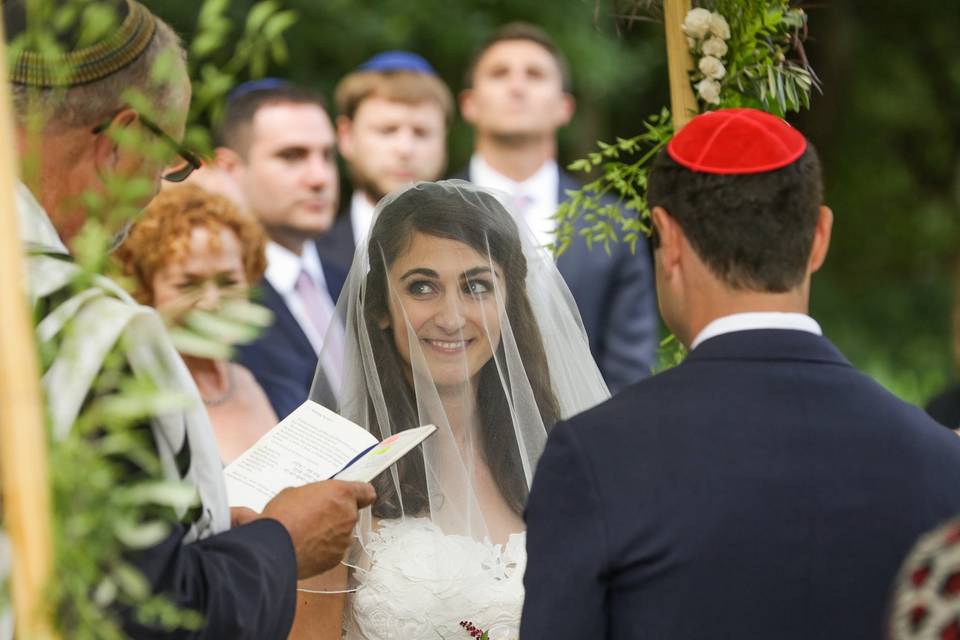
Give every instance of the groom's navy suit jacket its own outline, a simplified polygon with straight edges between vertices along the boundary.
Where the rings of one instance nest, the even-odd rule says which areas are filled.
[[[650,256],[646,243],[641,240],[634,255],[625,243],[613,243],[608,254],[601,245],[589,249],[584,239],[577,236],[557,261],[557,267],[573,296],[581,316],[592,354],[610,390],[615,393],[625,386],[648,376],[654,364],[659,341],[656,299]],[[569,175],[560,170],[558,202],[568,201],[567,190],[578,190],[582,186]],[[452,177],[470,181],[469,173],[465,171]],[[578,231],[588,223],[581,219],[575,224]]]
[[[679,366],[630,387],[603,404],[553,428],[536,472],[526,513],[529,557],[525,576],[526,594],[520,637],[527,640],[648,638],[652,640],[717,639],[883,639],[888,601],[898,567],[919,535],[960,511],[960,439],[853,368],[827,339],[799,331],[766,329],[730,333],[705,340]]]
[[[269,308],[274,316],[273,323],[254,342],[238,347],[236,360],[249,369],[265,392],[279,419],[284,418],[307,399],[317,367],[318,358],[310,342],[279,292],[264,278],[256,287],[255,301]],[[326,260],[322,260],[325,281],[332,300],[336,303],[346,278],[346,272]]]

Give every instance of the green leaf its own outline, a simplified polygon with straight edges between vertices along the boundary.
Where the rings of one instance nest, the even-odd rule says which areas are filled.
[[[202,358],[219,359],[229,359],[233,353],[231,347],[220,342],[199,336],[194,332],[183,328],[173,327],[168,330],[172,342],[179,353]]]
[[[54,31],[60,33],[65,31],[75,24],[78,18],[80,6],[73,4],[68,4],[55,11],[51,20],[51,25]]]
[[[279,9],[277,3],[272,0],[265,0],[254,5],[247,16],[246,27],[246,33],[252,33],[259,32],[269,17]]]
[[[283,65],[288,61],[289,53],[286,42],[282,38],[278,38],[270,42],[270,52],[272,60],[279,65]]]
[[[121,563],[115,567],[112,575],[121,591],[134,600],[142,600],[147,598],[150,594],[150,585],[139,570],[126,563]]]
[[[263,37],[269,40],[274,40],[280,37],[284,32],[295,24],[299,17],[297,12],[292,10],[287,10],[276,13],[268,19],[263,29]]]
[[[223,303],[218,312],[220,316],[231,321],[248,325],[252,327],[265,328],[271,325],[273,321],[273,314],[268,307],[253,303],[245,299],[238,299],[236,300],[229,300]]]
[[[186,510],[199,504],[199,499],[196,489],[186,482],[160,481],[140,482],[132,487],[124,487],[120,493],[120,501],[126,504],[153,505],[167,506],[179,511]]]
[[[81,27],[78,39],[78,46],[89,46],[102,40],[105,36],[116,28],[116,18],[114,10],[109,5],[90,3],[84,9],[81,15]]]
[[[205,32],[198,35],[191,43],[190,50],[192,55],[199,58],[205,58],[218,49],[221,45],[221,38],[217,33]]]
[[[190,407],[190,397],[179,392],[155,389],[151,390],[129,391],[125,393],[105,396],[97,399],[91,406],[91,416],[106,423],[120,422],[125,424],[145,419],[155,415],[169,414]]]
[[[248,342],[256,338],[259,333],[259,328],[248,324],[234,321],[219,314],[198,310],[191,310],[184,318],[184,326],[194,331],[202,337],[207,337],[229,345]]]
[[[105,608],[111,605],[116,599],[118,592],[117,582],[109,577],[104,577],[96,587],[93,594],[93,600],[100,608]]]
[[[150,71],[151,80],[158,84],[172,79],[179,65],[178,54],[172,48],[161,52],[155,59]]]
[[[784,86],[788,102],[791,109],[799,111],[800,105],[794,81],[792,79],[788,79]]]
[[[225,12],[229,5],[229,0],[206,0],[201,6],[200,12],[198,18],[198,22],[199,26],[204,27],[221,18],[221,15]]]
[[[118,539],[130,549],[144,549],[155,545],[162,541],[170,532],[170,527],[167,523],[157,520],[144,523],[138,523],[128,518],[117,520],[114,525],[114,531]]]

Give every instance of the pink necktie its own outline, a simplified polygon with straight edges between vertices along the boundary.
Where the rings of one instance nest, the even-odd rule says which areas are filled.
[[[513,204],[514,210],[520,219],[526,220],[528,210],[533,203],[533,197],[528,194],[517,192],[513,196]]]
[[[312,277],[305,271],[301,271],[298,277],[295,288],[303,303],[304,309],[311,323],[323,340],[323,344],[320,355],[324,370],[333,389],[339,389],[340,376],[342,371],[343,353],[343,331],[339,323],[335,321],[335,309],[329,296],[325,296],[315,284]]]

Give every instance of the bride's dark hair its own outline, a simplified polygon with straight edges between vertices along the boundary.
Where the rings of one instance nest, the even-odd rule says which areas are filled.
[[[378,365],[379,381],[393,424],[405,428],[415,426],[418,421],[414,394],[402,370],[409,366],[402,361],[395,347],[390,328],[382,328],[382,319],[389,317],[387,273],[390,265],[410,245],[414,232],[462,242],[482,255],[489,255],[502,269],[506,285],[506,314],[544,426],[549,430],[560,418],[559,406],[552,389],[544,346],[525,288],[527,265],[516,224],[496,198],[482,191],[463,190],[452,192],[453,187],[432,183],[421,183],[410,188],[384,207],[372,228],[369,241],[369,269],[361,302],[366,329]],[[522,514],[528,491],[507,397],[499,375],[509,376],[504,356],[504,341],[500,340],[496,353],[480,370],[477,387],[477,409],[482,427],[480,431],[481,451],[502,496],[515,513]],[[401,459],[397,467],[401,496],[397,492],[391,474],[381,474],[375,483],[379,495],[373,514],[382,518],[400,517],[401,513],[422,514],[429,508],[423,457],[415,454]],[[384,437],[372,406],[368,412],[371,423],[365,426],[379,439]]]

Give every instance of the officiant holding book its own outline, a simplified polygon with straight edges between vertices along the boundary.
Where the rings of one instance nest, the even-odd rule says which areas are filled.
[[[130,554],[153,594],[162,594],[176,605],[199,612],[205,621],[201,630],[165,629],[135,618],[129,611],[114,611],[129,636],[139,638],[284,638],[292,625],[296,579],[308,577],[340,563],[359,511],[376,498],[369,483],[319,482],[282,492],[259,513],[228,511],[220,460],[212,431],[196,388],[154,310],[135,303],[119,286],[76,265],[69,248],[92,214],[107,222],[115,212],[83,208],[84,195],[95,194],[103,201],[119,181],[136,179],[156,188],[162,178],[181,182],[200,162],[179,144],[185,126],[190,89],[183,48],[172,29],[135,0],[103,0],[98,7],[113,13],[117,27],[95,42],[78,26],[56,32],[64,57],[24,48],[10,64],[16,115],[16,141],[20,159],[36,161],[26,183],[18,185],[16,205],[38,337],[44,345],[44,380],[47,415],[57,436],[68,439],[82,406],[120,392],[115,378],[97,379],[105,360],[123,363],[133,376],[190,401],[185,409],[155,414],[136,426],[145,443],[139,467],[104,456],[102,465],[116,467],[125,488],[142,481],[177,481],[196,489],[198,506],[178,509],[167,537],[157,544]],[[1,5],[7,41],[20,40],[28,29],[28,1],[8,0]],[[126,102],[127,91],[138,92],[157,115],[156,120]],[[163,59],[170,74],[158,81],[153,71],[156,60]],[[147,152],[162,147],[171,167]],[[38,134],[34,114],[46,116]],[[133,137],[144,144],[120,144]],[[49,2],[61,9],[67,0]]]
[[[782,119],[753,109],[732,109],[700,114],[675,135],[655,162],[647,189],[652,209],[658,301],[665,323],[691,352],[680,366],[626,388],[610,401],[554,427],[536,472],[525,516],[528,527],[526,595],[520,636],[523,640],[601,638],[693,638],[881,639],[892,582],[912,542],[923,532],[960,511],[960,441],[916,408],[898,399],[850,365],[808,313],[811,278],[826,258],[834,215],[823,203],[819,160],[810,142]]]

